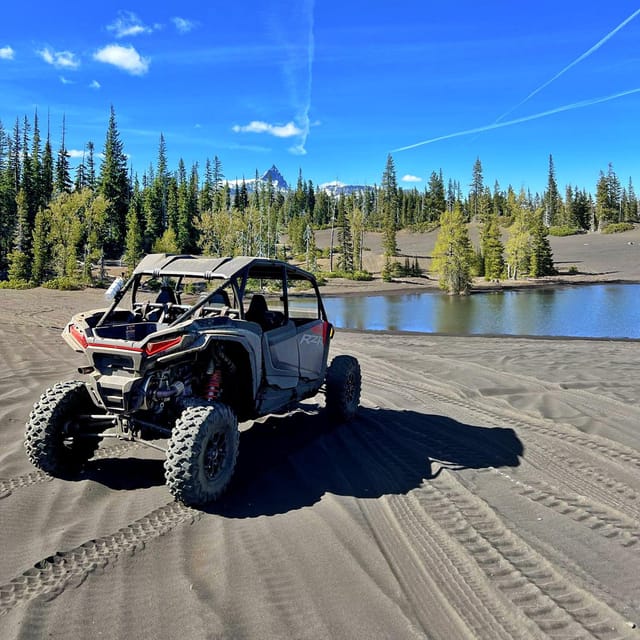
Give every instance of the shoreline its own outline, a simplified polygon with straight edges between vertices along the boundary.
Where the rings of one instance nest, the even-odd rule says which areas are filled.
[[[444,295],[449,295],[439,288],[438,281],[427,277],[387,281],[378,278],[368,281],[354,281],[342,278],[330,279],[327,284],[320,286],[320,292],[325,297],[374,296],[381,295],[397,295],[421,293],[438,293]],[[568,286],[584,286],[604,284],[640,284],[640,279],[620,277],[608,278],[593,274],[578,274],[574,275],[561,275],[519,280],[508,280],[496,282],[490,282],[479,279],[474,280],[472,287],[468,295],[506,291],[521,291],[534,289],[557,288]]]

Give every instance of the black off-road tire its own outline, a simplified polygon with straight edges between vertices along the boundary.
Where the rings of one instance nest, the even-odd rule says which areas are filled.
[[[231,479],[235,468],[239,447],[239,434],[237,417],[229,406],[219,402],[186,407],[174,426],[168,445],[167,456],[164,465],[166,482],[172,495],[179,501],[187,505],[200,506],[216,500],[226,489]]]
[[[34,466],[53,476],[64,477],[76,473],[94,454],[99,445],[101,438],[95,437],[73,437],[79,430],[78,416],[97,412],[83,381],[70,381],[57,384],[46,390],[34,405],[27,422],[24,442],[28,458]]]
[[[325,382],[326,407],[330,417],[334,422],[345,422],[351,420],[355,415],[359,406],[361,390],[361,372],[358,360],[352,356],[340,355],[333,359],[327,371]]]

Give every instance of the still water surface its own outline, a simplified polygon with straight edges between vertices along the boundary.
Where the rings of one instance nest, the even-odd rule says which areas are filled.
[[[449,296],[436,292],[396,295],[328,297],[323,300],[331,322],[337,327],[373,330],[398,330],[469,335],[481,334],[629,338],[640,338],[640,284],[600,284],[546,289],[477,293],[463,297]]]

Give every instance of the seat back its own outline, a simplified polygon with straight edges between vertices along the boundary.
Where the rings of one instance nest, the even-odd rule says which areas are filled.
[[[266,329],[268,308],[266,301],[263,295],[259,294],[254,294],[245,315],[246,320],[258,323],[263,329]]]

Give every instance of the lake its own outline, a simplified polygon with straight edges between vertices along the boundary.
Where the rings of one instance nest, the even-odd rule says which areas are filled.
[[[435,291],[410,294],[392,295],[325,297],[324,302],[330,320],[336,327],[369,330],[396,330],[464,335],[479,335],[484,334],[507,335],[613,338],[640,338],[640,284],[598,284],[551,288],[474,293],[468,296],[449,296]]]

